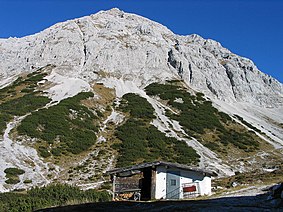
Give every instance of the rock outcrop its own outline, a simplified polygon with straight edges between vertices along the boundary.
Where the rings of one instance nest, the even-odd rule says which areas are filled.
[[[215,41],[203,38],[197,35],[182,36],[176,35],[164,26],[142,17],[132,14],[125,13],[117,9],[102,11],[96,14],[57,24],[37,34],[21,38],[0,39],[0,81],[25,71],[31,71],[48,64],[56,65],[58,74],[81,78],[89,82],[100,78],[104,74],[126,80],[134,81],[139,87],[143,87],[152,82],[179,77],[183,79],[190,87],[227,102],[246,102],[267,107],[277,107],[283,104],[283,85],[275,79],[259,71],[251,60],[235,55]]]

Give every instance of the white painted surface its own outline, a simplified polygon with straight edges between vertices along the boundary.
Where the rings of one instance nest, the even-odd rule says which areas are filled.
[[[166,168],[163,166],[157,166],[156,169],[156,186],[155,199],[159,199],[167,197],[166,196]]]
[[[211,193],[211,177],[206,176],[202,173],[191,171],[181,170],[181,174],[180,181],[181,186],[185,183],[196,183],[200,186],[197,186],[197,190],[200,195],[210,195]]]
[[[200,195],[211,195],[211,177],[205,176],[201,182],[200,180],[200,186],[201,190],[200,191]]]
[[[179,188],[180,194],[180,198],[183,198],[182,185],[185,183],[196,183],[200,186],[197,186],[198,192],[201,195],[210,195],[211,193],[211,177],[206,176],[202,173],[192,171],[182,170],[175,168],[166,169],[166,167],[164,166],[160,166],[156,167],[156,186],[155,199],[161,199],[161,198],[165,199],[166,197],[166,180],[167,172],[168,170],[173,171],[180,171],[180,190]]]

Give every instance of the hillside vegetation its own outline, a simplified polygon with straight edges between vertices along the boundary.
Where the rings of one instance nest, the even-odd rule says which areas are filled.
[[[119,153],[117,161],[117,166],[119,167],[131,165],[141,162],[147,162],[161,160],[186,164],[192,164],[198,162],[199,156],[196,151],[187,145],[184,141],[180,141],[175,138],[166,136],[150,123],[155,117],[153,108],[146,99],[136,94],[130,93],[124,95],[120,105],[120,110],[129,114],[129,117],[124,124],[118,127],[116,131],[116,136],[122,142],[112,145]]]
[[[172,119],[178,121],[185,131],[190,136],[195,137],[207,147],[213,151],[226,152],[227,146],[233,146],[246,152],[251,152],[258,149],[260,143],[254,138],[255,134],[251,131],[247,130],[238,124],[228,115],[219,111],[213,106],[211,101],[205,99],[203,93],[196,93],[196,95],[190,93],[177,82],[171,81],[164,84],[153,83],[145,88],[147,94],[151,96],[157,96],[169,106],[172,110],[167,110],[166,115]]]
[[[51,155],[58,156],[62,154],[66,154],[69,152],[75,154],[81,153],[81,152],[86,150],[96,142],[96,133],[98,129],[95,125],[95,121],[96,117],[94,113],[80,103],[83,100],[93,96],[93,93],[89,92],[83,92],[85,93],[80,93],[73,97],[62,100],[59,104],[33,112],[23,120],[17,129],[20,135],[26,135],[33,138],[37,138],[40,144],[38,149],[42,157],[47,157]]]
[[[4,170],[5,175],[6,173],[6,178],[8,178],[5,182],[8,184],[15,184],[19,182],[20,182],[19,177],[19,175],[21,175],[25,173],[25,171],[24,170],[13,167],[9,167]]]
[[[19,211],[24,212],[28,212],[40,209],[57,206],[86,203],[89,202],[97,202],[110,201],[111,198],[108,192],[104,191],[99,191],[91,189],[92,190],[82,191],[75,187],[67,185],[53,184],[45,187],[39,188],[33,188],[25,193],[21,192],[0,193],[0,211],[18,212]]]
[[[70,153],[77,154],[86,150],[96,142],[96,133],[98,130],[95,120],[97,119],[96,112],[92,111],[85,106],[81,104],[81,101],[93,97],[93,93],[89,92],[80,93],[73,97],[68,98],[53,106],[46,107],[47,103],[51,103],[51,99],[45,96],[41,86],[47,81],[43,78],[49,74],[44,70],[49,68],[46,67],[26,75],[21,76],[10,85],[0,90],[0,94],[2,98],[0,101],[0,131],[3,131],[6,127],[7,122],[11,121],[14,116],[22,116],[28,114],[22,121],[17,128],[18,135],[27,136],[37,139],[37,149],[42,157],[57,156]]]
[[[7,122],[13,119],[14,116],[22,116],[28,113],[44,106],[52,100],[45,96],[40,95],[43,93],[39,90],[36,90],[38,82],[42,80],[48,73],[42,73],[40,68],[39,70],[22,77],[18,77],[11,85],[7,86],[0,90],[0,132],[3,132],[6,127]]]

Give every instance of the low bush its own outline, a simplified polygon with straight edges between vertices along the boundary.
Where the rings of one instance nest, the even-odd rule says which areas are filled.
[[[26,181],[25,179],[23,183],[28,184],[32,183],[32,180],[28,179],[26,179]]]
[[[91,202],[97,202],[110,201],[111,197],[109,193],[105,191],[99,191],[91,189],[86,191],[83,191],[75,187],[67,185],[55,184],[40,188],[37,187],[30,190],[25,194],[16,192],[2,193],[0,195],[0,203],[1,211],[17,212],[18,211],[24,212],[28,212],[45,208],[67,205],[73,202],[77,204]]]
[[[6,168],[4,171],[5,175],[6,173],[6,178],[8,178],[5,182],[5,183],[10,184],[16,184],[20,182],[19,177],[19,175],[21,175],[25,173],[25,171],[21,169],[13,167],[9,167],[11,168]]]
[[[229,130],[228,132],[224,132],[219,136],[220,138],[220,142],[224,144],[225,145],[232,144],[240,149],[242,149],[248,152],[251,151],[258,149],[259,145],[259,144],[250,134],[246,133],[240,133],[234,130]]]
[[[228,127],[231,123],[236,124],[229,115],[214,108],[211,101],[207,101],[202,93],[197,93],[193,95],[181,87],[171,83],[169,84],[163,84],[153,83],[145,88],[147,94],[150,95],[158,96],[162,99],[168,101],[168,104],[179,112],[175,114],[167,110],[166,115],[172,119],[177,120],[189,136],[199,138],[206,133],[207,130],[216,133],[220,139],[217,141],[225,145],[231,144],[236,147],[245,151],[254,151],[260,144],[254,139],[249,132],[238,132],[234,130],[229,130]],[[204,145],[212,150],[220,150],[219,146],[217,143],[205,141]],[[256,130],[253,126],[246,122],[241,117],[235,116],[244,124],[252,129]],[[181,98],[183,102],[175,101]]]
[[[5,182],[5,183],[10,184],[16,184],[20,182],[19,178],[18,177],[16,178],[8,178]]]
[[[151,119],[155,118],[154,111],[154,110],[149,102],[144,98],[138,95],[132,93],[128,93],[123,96],[124,101],[122,101],[122,103],[120,107],[124,112],[129,112],[132,118],[144,118]]]
[[[27,94],[22,97],[10,100],[3,103],[0,106],[1,113],[11,114],[12,115],[21,116],[26,114],[39,108],[44,106],[51,101],[51,99],[47,97],[41,96],[37,96],[33,94]]]
[[[58,104],[54,106],[36,111],[26,117],[17,128],[18,132],[21,134],[40,139],[52,145],[49,153],[46,148],[39,148],[39,152],[42,157],[49,157],[51,152],[54,156],[60,156],[62,152],[67,151],[76,154],[86,150],[96,142],[96,132],[99,130],[94,121],[98,118],[89,109],[81,104],[81,100],[91,97],[93,97],[93,93],[89,92],[82,92],[73,97],[68,98],[63,100]],[[57,139],[61,140],[58,145],[53,146],[54,142]]]
[[[12,83],[4,88],[0,89],[0,103],[0,132],[3,132],[6,126],[7,122],[11,120],[15,116],[21,116],[32,111],[42,107],[46,105],[50,100],[49,98],[42,96],[38,95],[40,91],[34,92],[38,82],[43,79],[43,77],[47,75],[46,73],[41,73],[40,71],[36,71],[27,75],[26,77],[19,77]],[[14,98],[18,95],[18,98]],[[23,96],[21,95],[26,94]]]
[[[162,160],[187,164],[191,164],[197,162],[200,156],[190,147],[184,142],[171,137],[167,137],[164,133],[160,132],[156,127],[150,124],[151,120],[155,117],[154,110],[147,100],[135,94],[127,94],[123,96],[121,108],[124,112],[129,112],[131,116],[125,123],[116,129],[116,135],[119,140],[121,140],[121,143],[116,143],[111,147],[118,150],[119,154],[117,161],[117,167],[132,165],[138,162],[149,162],[151,161]]]
[[[51,156],[50,152],[48,151],[46,147],[41,146],[41,147],[38,148],[39,154],[41,157],[46,158]]]
[[[0,112],[0,133],[4,133],[3,132],[6,128],[7,122],[12,119],[12,116],[8,114]]]
[[[21,175],[25,173],[25,171],[21,169],[12,167],[11,168],[7,168],[3,171],[7,174],[10,175]]]

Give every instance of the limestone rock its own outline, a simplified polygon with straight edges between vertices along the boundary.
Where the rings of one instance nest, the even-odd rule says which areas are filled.
[[[259,71],[252,61],[234,54],[215,41],[203,38],[197,35],[182,36],[176,35],[165,27],[157,23],[137,15],[126,13],[115,8],[111,10],[57,24],[37,34],[21,38],[0,39],[0,81],[25,71],[29,72],[48,64],[56,65],[56,71],[63,75],[81,78],[89,82],[101,78],[104,73],[120,79],[133,81],[138,87],[143,87],[154,81],[162,81],[166,79],[181,78],[192,88],[205,93],[211,97],[228,102],[245,102],[267,107],[277,107],[283,104],[283,85],[275,79]]]

